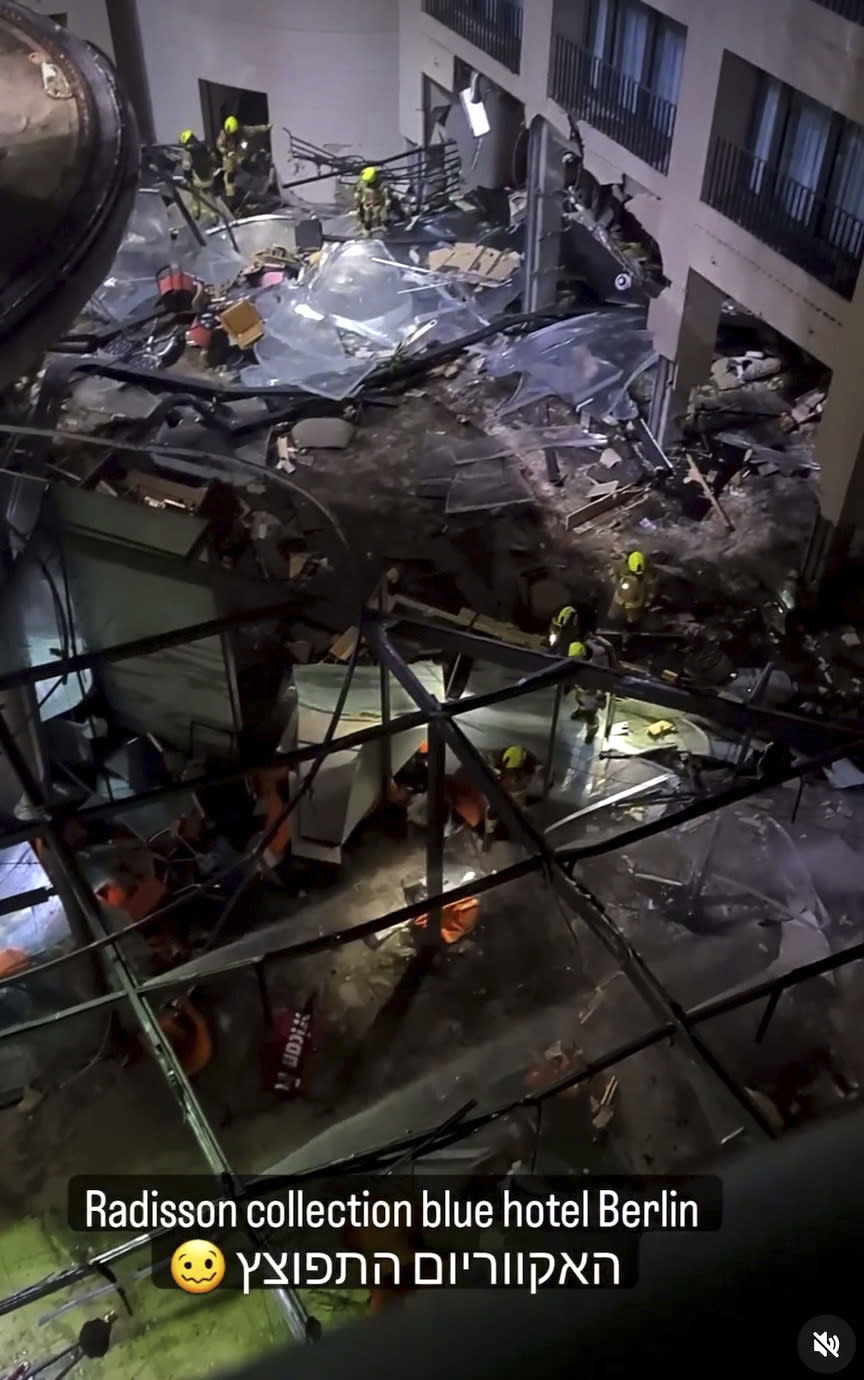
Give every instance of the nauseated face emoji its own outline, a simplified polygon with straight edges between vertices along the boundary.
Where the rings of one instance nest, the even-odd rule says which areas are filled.
[[[209,1293],[221,1283],[225,1274],[225,1259],[220,1249],[212,1243],[202,1240],[190,1240],[176,1249],[171,1260],[171,1271],[172,1277],[177,1286],[188,1293],[201,1294]]]

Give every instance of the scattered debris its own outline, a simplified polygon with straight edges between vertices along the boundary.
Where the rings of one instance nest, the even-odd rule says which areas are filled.
[[[296,423],[291,432],[291,438],[295,446],[302,449],[345,449],[351,442],[355,433],[354,425],[339,417],[310,417]]]
[[[616,485],[615,489],[606,495],[584,505],[567,515],[565,522],[567,530],[573,530],[590,522],[607,512],[622,505],[639,496],[639,490],[634,485],[620,488]]]

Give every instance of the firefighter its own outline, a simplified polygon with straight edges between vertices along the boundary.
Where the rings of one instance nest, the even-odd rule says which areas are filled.
[[[236,197],[237,185],[237,175],[242,167],[249,140],[256,137],[270,132],[273,125],[242,125],[235,116],[228,116],[218,137],[217,146],[221,161],[223,181],[223,195],[230,206]]]
[[[593,743],[600,726],[601,713],[605,711],[607,700],[605,692],[587,688],[575,682],[566,687],[574,707],[570,715],[571,721],[582,721],[585,725],[585,743],[588,747]],[[569,645],[567,655],[576,660],[596,661],[597,664],[609,664],[609,656],[602,644],[594,641],[584,642],[576,640]]]
[[[538,769],[538,763],[531,753],[521,745],[511,745],[491,759],[500,784],[517,806],[524,806],[527,802],[529,791]],[[499,822],[499,817],[492,808],[488,808],[486,814],[484,843],[487,847],[496,834]]]
[[[643,614],[653,592],[654,580],[653,572],[649,568],[644,554],[638,551],[632,551],[618,566],[616,572],[616,587],[612,603],[612,613],[615,618],[622,619],[628,627],[634,627],[641,621]]]
[[[217,161],[210,147],[190,130],[184,130],[180,136],[180,144],[184,151],[182,165],[183,171],[192,194],[192,209],[195,219],[200,219],[203,211],[203,197],[212,197],[218,165]]]
[[[567,645],[580,633],[578,612],[574,606],[568,605],[561,608],[550,622],[548,634],[548,645],[563,655]]]
[[[365,167],[362,172],[355,186],[354,199],[356,213],[363,235],[370,236],[374,231],[385,229],[388,223],[392,205],[391,191],[387,182],[376,167]]]

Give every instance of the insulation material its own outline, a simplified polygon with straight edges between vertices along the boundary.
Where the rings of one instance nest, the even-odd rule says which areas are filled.
[[[335,862],[341,861],[341,847],[381,797],[384,763],[382,742],[378,740],[349,751],[335,753],[326,759],[309,794],[301,801],[292,849],[297,856],[325,857]],[[293,723],[281,745],[285,749],[323,742],[345,676],[344,667],[323,664],[293,668],[299,706]],[[380,674],[376,667],[355,667],[346,704],[339,721],[340,735],[381,721]],[[391,770],[395,775],[424,742],[425,729],[419,728],[395,735],[391,740]],[[444,697],[443,672],[439,666],[423,662],[411,666],[426,688],[439,699]],[[391,716],[415,712],[417,707],[400,685],[390,677]]]

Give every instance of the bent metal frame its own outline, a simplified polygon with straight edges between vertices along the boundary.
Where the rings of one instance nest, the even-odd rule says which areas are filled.
[[[428,731],[430,801],[425,899],[322,938],[261,949],[255,956],[218,965],[219,949],[212,951],[196,983],[244,967],[340,947],[427,913],[426,943],[433,952],[441,945],[441,908],[539,871],[572,921],[585,926],[606,948],[656,1017],[654,1028],[545,1088],[489,1113],[472,1116],[473,1102],[438,1128],[294,1177],[379,1171],[446,1147],[519,1108],[532,1107],[667,1039],[698,1060],[738,1103],[748,1123],[768,1137],[776,1134],[758,1106],[715,1057],[699,1031],[706,1022],[748,1005],[766,1002],[755,1037],[761,1040],[784,990],[864,957],[862,942],[790,972],[685,1010],[676,1003],[639,953],[578,878],[579,861],[618,850],[810,773],[864,746],[864,724],[815,720],[691,691],[628,672],[559,660],[547,652],[521,649],[450,626],[410,619],[368,608],[359,634],[381,669],[381,723],[341,736],[332,735],[320,744],[256,759],[241,757],[228,767],[75,812],[82,823],[123,814],[152,802],[239,780],[266,766],[297,767],[320,762],[331,754],[423,725]],[[785,743],[799,755],[798,764],[784,771],[767,772],[672,809],[661,818],[592,844],[553,849],[499,783],[496,774],[459,725],[461,715],[575,680],[597,689],[695,715],[742,734]],[[151,996],[177,985],[170,972],[140,983],[120,950],[123,937],[154,917],[108,933],[99,903],[62,831],[69,812],[51,804],[1,712],[0,744],[20,782],[33,819],[0,834],[0,849],[25,840],[39,840],[49,876],[76,914],[73,932],[87,938],[72,951],[38,966],[40,971],[88,956],[100,965],[105,991],[83,1003],[0,1031],[0,1040],[21,1035],[100,1007],[123,1002],[130,1007],[209,1169],[234,1194],[236,1177],[151,1004]],[[525,848],[525,856],[504,868],[453,888],[444,890],[443,755],[448,747],[501,819],[510,837]],[[280,616],[274,604],[162,634],[0,674],[0,694],[46,680]],[[499,665],[518,676],[512,685],[481,695],[440,701],[426,690],[393,640],[404,636],[414,646]],[[1,1316],[99,1274],[122,1292],[113,1269],[119,1261],[158,1240],[160,1232],[140,1236],[24,1288],[0,1302]],[[321,1331],[293,1290],[278,1290],[291,1335],[313,1341]],[[417,706],[416,712],[390,717],[389,682],[391,673]],[[33,892],[3,900],[3,914],[32,903]],[[0,980],[0,987],[27,980],[32,969]],[[265,1175],[253,1187],[259,1193],[275,1186]]]

